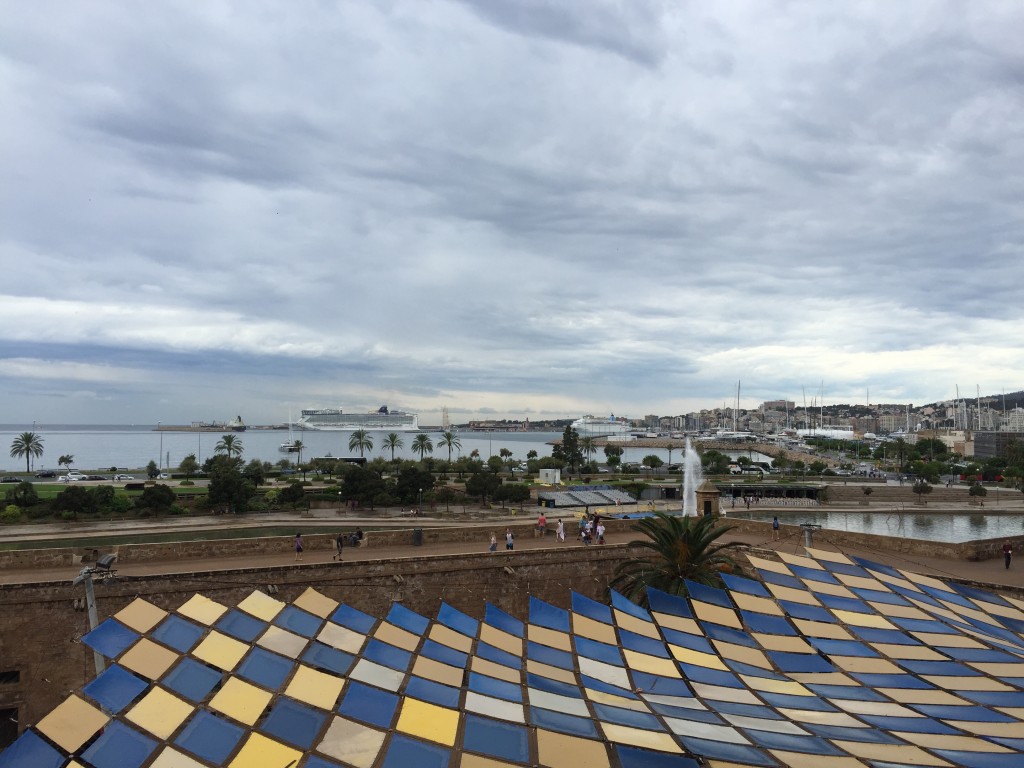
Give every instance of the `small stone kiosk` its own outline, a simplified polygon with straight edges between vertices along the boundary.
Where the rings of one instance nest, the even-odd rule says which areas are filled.
[[[720,516],[720,490],[709,480],[705,480],[695,491],[696,499],[696,512],[697,516],[714,517]]]

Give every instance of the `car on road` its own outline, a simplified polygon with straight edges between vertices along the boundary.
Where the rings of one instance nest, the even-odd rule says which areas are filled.
[[[41,470],[43,471],[36,472],[35,475],[36,478],[53,478],[57,477],[57,472],[50,470]]]
[[[104,481],[108,479],[105,475],[89,475],[85,478],[90,481]]]
[[[5,476],[2,478],[0,478],[0,483],[19,483],[23,481],[21,477],[13,476]]]
[[[87,480],[87,476],[77,471],[71,471],[66,474],[60,477],[61,481],[66,482],[75,482]]]
[[[158,475],[158,479],[164,480],[168,480],[171,479],[171,475],[167,473],[161,473]]]
[[[133,481],[136,479],[133,475],[125,474],[118,474],[114,475],[113,479],[115,482],[128,481]]]

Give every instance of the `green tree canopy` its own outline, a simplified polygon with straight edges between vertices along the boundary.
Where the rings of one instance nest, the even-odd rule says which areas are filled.
[[[366,451],[372,451],[374,446],[372,438],[366,430],[358,429],[353,431],[349,438],[348,445],[349,451],[359,450],[360,456],[363,457]]]
[[[43,455],[43,438],[36,433],[31,431],[24,432],[13,439],[9,453],[12,458],[19,458],[24,457],[26,461],[26,472],[31,472],[30,462],[31,458],[37,458]]]
[[[404,442],[398,433],[394,432],[390,432],[385,437],[382,443],[382,450],[390,450],[392,463],[395,461],[395,450],[404,447]]]
[[[413,439],[412,450],[420,455],[420,460],[422,461],[427,453],[432,453],[434,447],[432,442],[427,434],[420,433]]]
[[[195,454],[189,454],[183,458],[179,466],[179,469],[185,476],[187,480],[200,471],[200,467]]]
[[[215,447],[215,453],[223,454],[231,458],[240,457],[244,450],[241,439],[234,435],[229,434],[222,437]]]
[[[439,447],[448,448],[448,461],[451,462],[452,449],[461,450],[461,441],[456,433],[449,431],[445,431],[439,440]]]

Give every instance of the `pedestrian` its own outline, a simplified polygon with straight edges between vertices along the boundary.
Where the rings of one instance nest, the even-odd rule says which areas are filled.
[[[774,541],[779,539],[779,533],[780,529],[778,517],[773,515],[772,528]]]
[[[562,544],[565,540],[565,536],[564,523],[562,519],[559,519],[557,523],[556,536],[556,541]]]
[[[544,537],[546,530],[547,521],[543,510],[538,517],[537,525],[538,535],[540,537]]]
[[[364,537],[364,535],[361,528],[357,528],[356,532],[352,536],[352,540],[353,546],[359,547]]]
[[[297,533],[295,537],[294,543],[295,555],[295,560],[298,561],[302,560],[303,546],[301,535],[301,533]]]
[[[1013,547],[1012,543],[1007,539],[1002,547],[1002,551],[1004,556],[1005,569],[1009,569],[1011,561],[1013,551]]]
[[[597,541],[599,545],[605,544],[605,531],[606,529],[604,524],[599,521],[596,527]]]
[[[514,549],[514,536],[510,529],[507,528],[505,534],[506,545],[506,550],[510,551]]]
[[[497,542],[496,535],[493,531],[490,535],[489,548],[489,552],[496,552],[497,546]]]
[[[333,558],[338,561],[341,561],[343,552],[344,545],[344,541],[345,537],[343,533],[339,532],[336,537],[335,541],[336,547],[336,552]]]

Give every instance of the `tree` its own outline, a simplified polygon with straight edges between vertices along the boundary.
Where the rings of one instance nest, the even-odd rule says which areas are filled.
[[[77,518],[78,514],[93,514],[97,511],[96,498],[84,486],[72,484],[56,496],[51,503],[51,510],[62,513],[64,517],[72,517]]]
[[[302,464],[302,452],[305,447],[301,440],[293,440],[292,445],[292,451],[297,454],[297,464]]]
[[[983,499],[987,494],[987,488],[979,483],[974,483],[969,489],[968,493],[970,497],[979,497]]]
[[[19,458],[24,457],[26,461],[26,472],[31,472],[30,461],[31,458],[37,458],[43,455],[43,439],[34,432],[23,432],[12,441],[10,452],[11,458]]]
[[[591,436],[585,436],[579,439],[579,445],[580,449],[585,456],[588,464],[589,464],[596,449],[595,438]]]
[[[704,452],[701,456],[701,462],[703,470],[706,475],[714,475],[727,474],[729,471],[729,464],[730,460],[728,456],[716,450],[711,449]]]
[[[362,429],[358,429],[353,431],[349,439],[348,446],[349,451],[359,450],[361,458],[365,455],[365,451],[373,451],[373,440],[367,431]]]
[[[565,428],[560,444],[556,444],[552,450],[552,456],[561,460],[568,469],[570,475],[579,467],[583,460],[583,457],[579,442],[580,438],[576,430],[570,425]]]
[[[504,464],[510,464],[510,460],[513,456],[513,452],[509,449],[504,447],[499,450],[499,456]]]
[[[224,435],[220,441],[215,445],[215,453],[223,454],[230,458],[240,457],[244,450],[240,439],[235,435]]]
[[[536,450],[531,450],[527,452],[526,456],[528,461],[533,460],[538,458],[538,454]]]
[[[434,488],[434,476],[429,472],[425,471],[415,464],[410,462],[400,470],[395,487],[395,494],[401,503],[412,505],[417,504],[421,501],[421,494],[426,495]]]
[[[146,471],[148,478],[153,479],[159,476],[160,472],[155,461],[151,459],[147,465]]]
[[[452,449],[461,449],[461,441],[457,435],[457,434],[451,431],[445,431],[439,440],[439,447],[446,447],[448,450],[448,461],[451,462]]]
[[[667,446],[668,454],[668,462],[671,466],[672,460],[672,452],[680,446],[670,441]]]
[[[610,444],[606,444],[603,449],[607,465],[614,468],[620,464],[623,452],[623,448],[621,446]]]
[[[212,507],[223,506],[225,511],[239,513],[247,511],[249,501],[255,493],[255,487],[243,477],[239,469],[240,459],[231,457],[225,453],[216,456],[204,464],[210,479],[207,498]]]
[[[70,469],[70,465],[74,462],[74,455],[61,455],[58,460],[58,466],[63,466],[67,469]]]
[[[392,463],[395,461],[395,450],[404,447],[404,444],[399,434],[395,432],[390,432],[385,437],[382,444],[382,450],[390,450]]]
[[[932,492],[932,486],[925,480],[922,479],[915,482],[912,488],[913,491],[918,497],[919,502],[923,503],[924,496]]]
[[[421,433],[414,438],[412,446],[414,452],[419,453],[421,462],[423,460],[426,453],[433,453],[433,444],[428,435]]]
[[[617,566],[609,587],[643,606],[648,606],[647,589],[651,587],[675,595],[687,595],[685,580],[713,586],[719,583],[721,572],[731,572],[737,568],[736,562],[726,551],[738,543],[714,543],[733,526],[721,524],[713,517],[676,517],[657,510],[651,517],[639,521],[630,527],[648,538],[631,541],[631,546],[646,549],[647,554],[625,560]]]
[[[183,458],[179,466],[179,470],[184,474],[187,481],[201,469],[195,454],[189,454]]]
[[[146,510],[158,515],[168,512],[175,503],[176,499],[174,492],[167,486],[163,484],[146,486],[140,496],[136,498],[135,505],[138,510]]]
[[[344,500],[354,501],[361,505],[367,505],[372,511],[375,501],[385,489],[384,483],[379,474],[366,467],[352,464],[346,467],[344,475],[344,482],[339,491]]]
[[[466,491],[467,495],[479,497],[482,504],[486,502],[488,497],[492,496],[501,484],[500,478],[494,473],[487,471],[482,471],[474,474],[466,481]]]
[[[5,495],[7,501],[23,508],[31,506],[38,502],[38,494],[33,483],[26,481],[17,484],[14,488],[8,489]]]
[[[641,463],[645,466],[649,467],[653,470],[656,470],[662,466],[664,462],[657,455],[651,454],[644,457]]]
[[[244,478],[251,482],[253,485],[258,487],[264,483],[265,479],[266,470],[262,462],[254,458],[246,465],[242,473]]]

